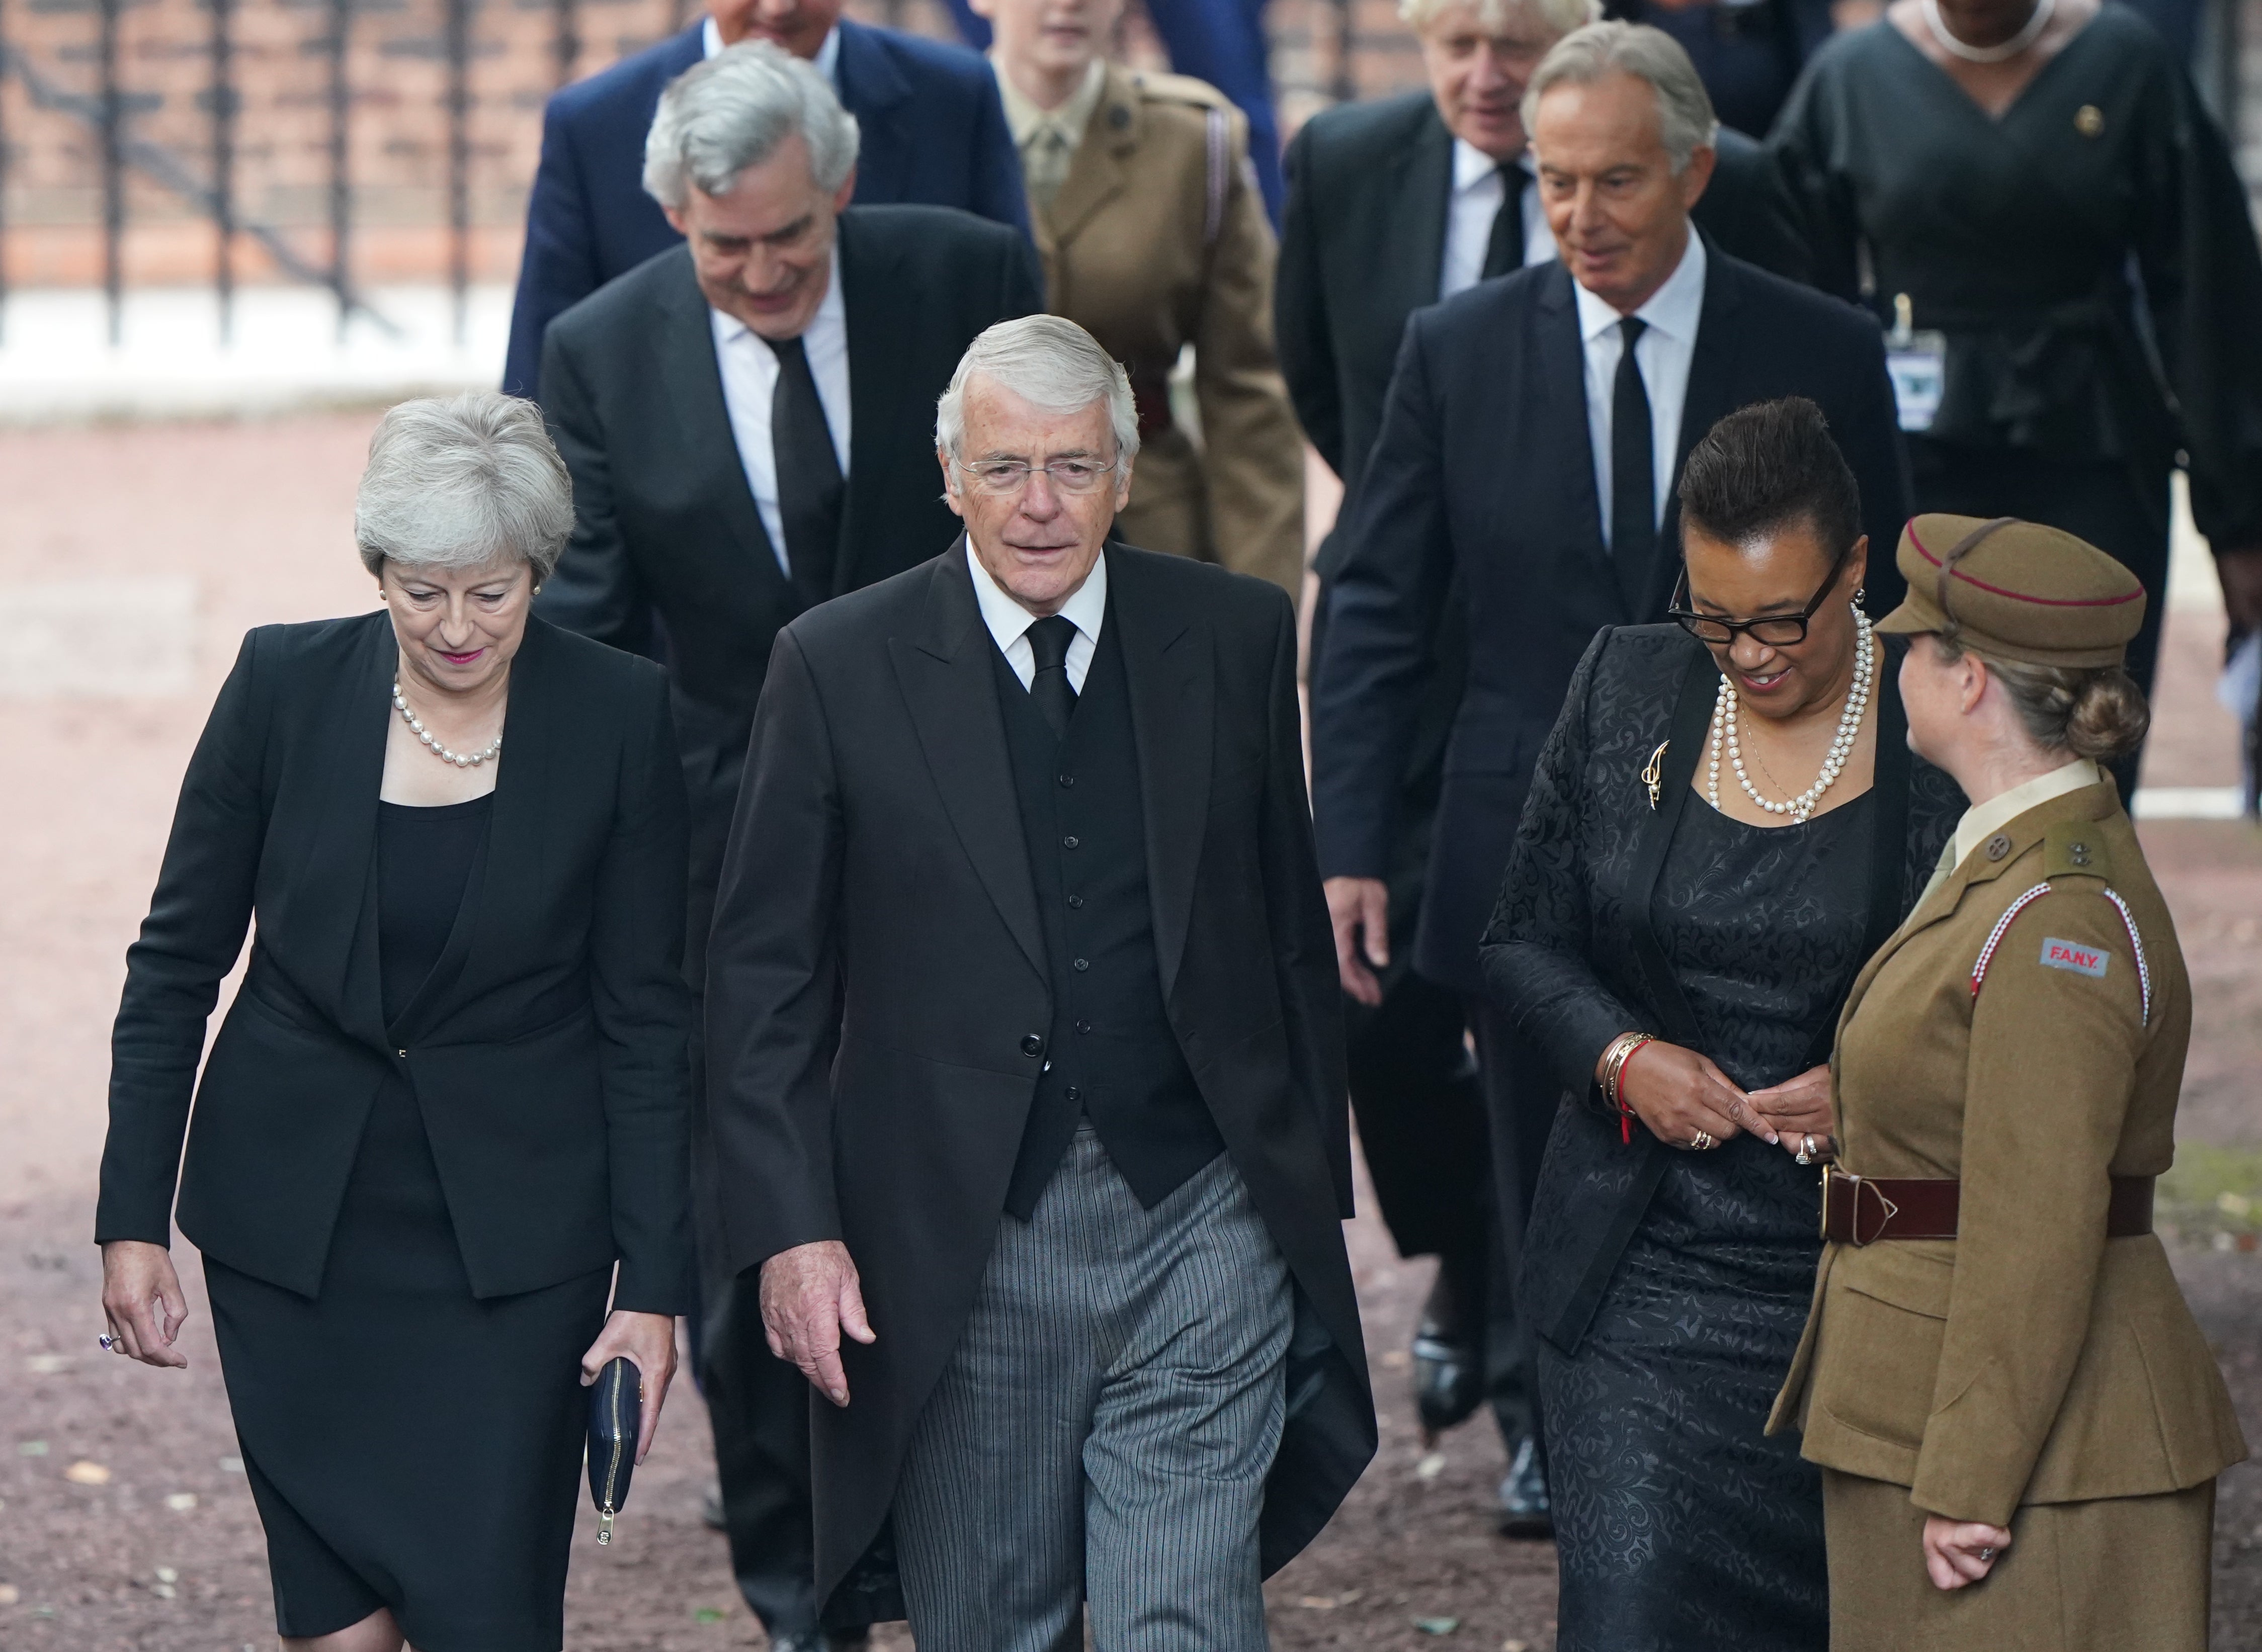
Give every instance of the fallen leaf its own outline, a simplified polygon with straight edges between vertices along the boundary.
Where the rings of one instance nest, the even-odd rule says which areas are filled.
[[[1356,1588],[1341,1592],[1336,1598],[1337,1605],[1349,1605],[1358,1600],[1362,1597],[1364,1591]]]
[[[1511,1639],[1503,1642],[1502,1652],[1530,1652],[1530,1643],[1522,1640]]]
[[[0,1606],[16,1605],[20,1600],[20,1590],[14,1584],[0,1584]]]
[[[197,1509],[199,1500],[195,1493],[177,1492],[167,1496],[164,1500],[165,1505],[169,1511],[176,1512],[187,1512]]]
[[[179,1575],[176,1569],[167,1566],[160,1566],[155,1569],[155,1577],[160,1584],[170,1585],[177,1583]]]
[[[49,1447],[47,1441],[35,1440],[20,1442],[18,1448],[19,1456],[29,1458],[43,1457],[48,1454]]]
[[[239,1456],[224,1456],[218,1460],[218,1466],[222,1472],[240,1475],[245,1472],[243,1460]]]
[[[160,1598],[169,1600],[176,1598],[176,1591],[170,1584],[158,1583],[153,1586],[152,1592]]]
[[[72,1463],[66,1470],[64,1477],[72,1483],[89,1486],[98,1486],[107,1484],[112,1477],[111,1470],[105,1466],[84,1459]]]
[[[711,1624],[724,1621],[726,1614],[722,1611],[710,1607],[701,1607],[695,1612],[695,1620],[702,1624]]]
[[[1296,1605],[1302,1608],[1315,1610],[1332,1610],[1339,1604],[1335,1598],[1327,1596],[1307,1595],[1297,1598]]]
[[[1460,1625],[1458,1618],[1416,1618],[1412,1620],[1415,1627],[1423,1634],[1437,1636],[1443,1636],[1453,1634]]]
[[[1442,1473],[1447,1461],[1442,1453],[1433,1451],[1423,1457],[1416,1464],[1414,1472],[1417,1480],[1425,1483],[1434,1481]]]
[[[27,1357],[25,1363],[27,1371],[32,1375],[52,1375],[67,1372],[73,1368],[75,1361],[72,1356],[60,1354],[49,1354]]]

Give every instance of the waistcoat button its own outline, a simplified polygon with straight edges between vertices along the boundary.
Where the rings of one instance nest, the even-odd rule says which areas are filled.
[[[1075,836],[1071,835],[1063,837],[1062,841],[1063,848],[1073,851],[1079,846],[1079,839]]]
[[[1031,1058],[1035,1058],[1041,1054],[1043,1048],[1043,1040],[1041,1036],[1033,1033],[1026,1036],[1021,1041],[1020,1047],[1023,1053]]]

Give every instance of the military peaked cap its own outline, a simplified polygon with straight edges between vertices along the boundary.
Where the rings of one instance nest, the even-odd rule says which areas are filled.
[[[1907,584],[1907,597],[1876,628],[1884,632],[1941,634],[1987,655],[2036,664],[2075,668],[2119,665],[2143,619],[2148,597],[2140,581],[2115,559],[2070,533],[2012,518],[1986,520],[1942,514],[1914,517],[1903,530],[1896,562]]]

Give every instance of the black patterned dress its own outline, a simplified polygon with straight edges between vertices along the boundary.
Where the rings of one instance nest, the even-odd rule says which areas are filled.
[[[1674,627],[1604,631],[1582,661],[1538,769],[1485,949],[1488,985],[1551,1058],[1567,1090],[1542,1172],[1523,1261],[1524,1296],[1542,1339],[1539,1366],[1561,1571],[1559,1644],[1563,1652],[1822,1651],[1829,1640],[1820,1486],[1791,1436],[1766,1439],[1763,1424],[1806,1317],[1819,1250],[1816,1174],[1758,1138],[1740,1136],[1711,1153],[1673,1153],[1603,1110],[1590,1078],[1603,1047],[1620,1031],[1667,1028],[1637,959],[1646,938],[1678,984],[1703,1052],[1747,1089],[1778,1083],[1807,1068],[1868,953],[1880,909],[1897,920],[1920,890],[1963,805],[1946,776],[1906,757],[1891,663],[1877,700],[1880,758],[1871,791],[1805,823],[1747,827],[1694,795],[1683,801],[1642,918],[1631,894],[1653,821],[1641,773],[1663,739],[1699,646]],[[1907,840],[1898,853],[1875,843],[1882,823],[1897,822]],[[1885,902],[1871,899],[1879,865],[1892,869]]]

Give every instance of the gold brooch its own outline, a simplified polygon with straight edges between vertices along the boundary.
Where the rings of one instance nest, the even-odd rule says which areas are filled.
[[[2106,125],[2104,114],[2097,105],[2086,104],[2079,108],[2074,118],[2074,125],[2078,133],[2086,138],[2095,139],[2102,134]]]
[[[1646,789],[1650,808],[1654,812],[1660,806],[1662,780],[1662,761],[1669,745],[1669,740],[1660,743],[1653,752],[1647,765],[1642,772],[1641,778]]]

